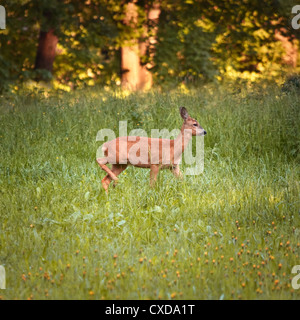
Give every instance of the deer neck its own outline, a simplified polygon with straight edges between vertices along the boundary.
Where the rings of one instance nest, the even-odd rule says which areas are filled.
[[[178,162],[179,159],[181,159],[181,156],[185,149],[189,143],[191,138],[192,138],[192,134],[191,130],[185,130],[184,124],[181,129],[181,131],[177,137],[174,141],[174,160]]]

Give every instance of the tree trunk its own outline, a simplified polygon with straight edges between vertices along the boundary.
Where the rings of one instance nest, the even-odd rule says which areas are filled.
[[[146,41],[140,41],[135,39],[125,42],[121,50],[121,63],[122,85],[123,88],[133,90],[142,90],[151,88],[152,84],[152,73],[148,70],[153,67],[152,63],[154,46],[156,42],[155,37],[157,27],[154,27],[152,34]],[[137,7],[134,1],[127,4],[124,23],[134,29],[136,27],[138,19],[138,14]],[[150,9],[147,16],[149,22],[157,25],[158,18],[160,13],[160,9],[158,4],[154,4]],[[147,55],[150,51],[148,64],[141,64],[141,56]],[[145,28],[145,37],[147,36],[148,30],[146,25]]]
[[[141,89],[150,89],[153,84],[153,79],[152,74],[149,70],[154,67],[153,66],[154,51],[156,42],[156,38],[158,21],[160,13],[160,7],[159,3],[154,3],[152,7],[149,9],[147,17],[149,23],[152,27],[151,34],[146,41],[139,43],[140,55],[143,56],[148,55],[148,60],[147,64],[143,65],[141,63],[140,70],[140,85],[139,83]],[[146,25],[145,30],[146,35],[149,31]]]
[[[132,90],[136,90],[139,89],[139,77],[140,65],[140,61],[138,53],[138,46],[137,44],[129,46],[125,46],[121,48],[121,63],[122,83],[122,87],[126,89]]]
[[[56,48],[58,41],[58,37],[54,34],[54,30],[50,28],[50,30],[46,32],[44,31],[40,31],[39,40],[36,58],[35,63],[35,69],[43,69],[48,71],[52,73],[54,60],[55,58],[56,52]]]
[[[138,40],[136,39],[126,40],[121,49],[121,65],[122,87],[130,90],[137,90],[139,86],[139,69],[140,63],[138,45]],[[123,21],[124,24],[134,30],[138,21],[138,14],[137,7],[134,0],[126,5],[125,17]]]

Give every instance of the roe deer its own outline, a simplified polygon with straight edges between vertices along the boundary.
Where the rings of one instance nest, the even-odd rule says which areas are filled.
[[[160,169],[171,169],[175,177],[182,177],[179,165],[182,153],[188,144],[192,136],[202,136],[207,133],[199,124],[196,120],[190,117],[187,111],[184,107],[180,107],[180,114],[184,121],[179,135],[174,140],[159,138],[152,138],[136,136],[131,136],[119,137],[103,144],[102,147],[105,157],[96,159],[99,165],[107,174],[102,180],[102,185],[107,194],[109,185],[112,180],[117,181],[117,176],[130,165],[143,168],[150,168],[150,185],[153,186],[155,182]],[[105,165],[109,163],[113,165],[111,170]]]

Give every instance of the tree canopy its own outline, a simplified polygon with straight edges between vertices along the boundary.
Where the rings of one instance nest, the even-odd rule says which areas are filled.
[[[70,0],[10,0],[1,2],[6,10],[6,30],[0,30],[0,89],[2,90],[13,84],[23,83],[29,80],[37,80],[52,81],[54,87],[66,90],[99,83],[121,85],[126,73],[131,72],[132,60],[124,64],[128,58],[122,48],[130,48],[131,54],[136,56],[142,71],[150,74],[152,83],[160,85],[179,82],[195,83],[220,79],[229,76],[260,76],[264,75],[275,76],[284,70],[290,69],[296,71],[299,65],[297,53],[299,46],[300,32],[291,27],[292,7],[297,3],[292,0],[170,0],[88,0],[84,1]],[[151,18],[152,8],[156,8],[156,16]],[[128,12],[131,5],[134,14]],[[121,66],[126,65],[126,70]]]

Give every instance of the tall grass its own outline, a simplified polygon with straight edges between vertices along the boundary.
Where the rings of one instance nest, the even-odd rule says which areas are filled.
[[[55,93],[47,95],[42,92],[27,92],[1,97],[0,122],[0,264],[6,267],[7,289],[0,292],[2,299],[238,299],[299,299],[300,290],[292,289],[292,266],[300,264],[299,171],[299,95],[295,93],[283,93],[275,87],[239,89],[204,87],[198,90],[129,94],[116,90],[91,89],[62,95]],[[203,174],[196,176],[185,176],[182,181],[175,179],[169,171],[161,171],[155,189],[149,187],[149,171],[130,167],[120,175],[119,183],[107,196],[101,186],[101,180],[105,174],[95,163],[96,152],[101,143],[96,141],[96,133],[103,128],[112,128],[117,134],[119,121],[128,120],[128,131],[140,127],[150,134],[152,128],[167,129],[181,128],[182,122],[178,110],[179,106],[185,106],[191,115],[198,120],[208,133],[205,137],[205,165]]]

